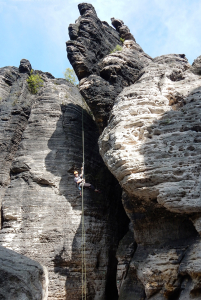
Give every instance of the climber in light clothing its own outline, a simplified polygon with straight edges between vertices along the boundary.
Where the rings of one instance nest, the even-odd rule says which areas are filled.
[[[88,183],[85,183],[84,179],[82,178],[83,176],[83,168],[81,168],[81,173],[79,176],[78,171],[74,171],[74,181],[75,181],[77,185],[79,190],[81,190],[82,186],[85,188],[88,188],[94,191],[95,192],[99,192],[100,194],[100,191],[96,189],[95,188],[92,184]]]

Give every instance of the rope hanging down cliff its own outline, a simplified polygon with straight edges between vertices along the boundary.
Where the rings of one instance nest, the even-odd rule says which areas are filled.
[[[82,256],[82,300],[86,300],[86,252],[85,245],[86,241],[85,234],[84,213],[84,188],[88,188],[94,191],[95,192],[101,193],[101,191],[95,188],[92,184],[88,183],[85,182],[84,173],[85,156],[84,141],[84,108],[83,110],[84,105],[84,101],[82,98],[82,145],[83,161],[81,170],[81,174],[79,175],[77,170],[74,171],[74,180],[77,186],[81,191],[80,195],[82,196],[82,215],[81,219],[82,227],[82,244],[81,248]]]
[[[82,221],[82,300],[86,300],[86,256],[85,241],[86,241],[85,237],[85,233],[84,214],[84,184],[82,184]],[[84,157],[85,153],[84,152],[84,114],[83,107],[84,103],[82,98],[82,141],[83,159],[83,166],[82,164],[83,170],[83,177],[82,177],[84,180],[84,162],[85,164]]]

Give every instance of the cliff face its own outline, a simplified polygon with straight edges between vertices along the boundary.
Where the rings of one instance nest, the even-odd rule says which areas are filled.
[[[94,113],[97,122],[102,133],[99,139],[99,149],[104,162],[117,179],[124,191],[122,199],[124,207],[133,225],[120,243],[117,253],[118,264],[117,271],[117,286],[120,299],[165,299],[200,299],[201,295],[200,240],[201,203],[200,198],[200,105],[201,89],[200,56],[195,61],[191,67],[184,54],[178,54],[164,55],[153,59],[144,53],[122,21],[113,18],[112,23],[116,29],[116,33],[108,26],[115,42],[120,45],[119,37],[124,37],[123,50],[113,53],[109,53],[107,34],[103,43],[107,45],[104,49],[102,56],[97,55],[92,67],[80,77],[80,89],[82,94]],[[79,74],[79,64],[84,55],[85,64],[92,64],[87,54],[90,49],[96,55],[99,49],[95,42],[98,41],[102,48],[102,41],[98,34],[104,30],[106,25],[98,19],[93,7],[89,4],[80,4],[79,9],[84,5],[85,9],[80,11],[81,15],[75,25],[77,34],[67,45],[68,56],[77,74]],[[93,47],[88,47],[85,40],[86,32],[90,28],[89,44],[93,41]],[[77,43],[83,46],[82,51],[78,52]],[[74,50],[77,56],[73,62],[71,58]],[[79,24],[89,24],[84,27]],[[115,43],[110,43],[112,48]],[[97,30],[98,25],[101,30]]]
[[[98,152],[98,129],[91,116],[90,110],[84,103],[77,87],[62,79],[55,79],[51,74],[38,71],[33,72],[40,75],[43,80],[43,85],[36,95],[31,94],[28,88],[27,79],[30,73],[31,65],[27,60],[22,60],[19,69],[14,67],[7,67],[0,69],[0,93],[1,101],[0,105],[1,169],[1,220],[0,243],[4,247],[0,253],[0,257],[4,262],[5,256],[10,257],[1,268],[0,281],[0,288],[5,299],[15,299],[8,292],[10,286],[17,299],[81,299],[81,196],[73,180],[73,171],[82,167],[82,106],[84,106],[85,150],[85,164],[86,182],[90,182],[103,191],[100,195],[88,190],[84,191],[86,244],[87,282],[87,289],[88,299],[109,299],[112,293],[117,300],[117,290],[115,281],[117,264],[115,256],[118,243],[128,229],[128,220],[121,203],[121,189],[117,181],[106,168]],[[15,272],[10,268],[8,264],[15,264]],[[20,266],[28,271],[20,273]],[[7,277],[7,286],[5,286],[5,273]],[[124,220],[120,225],[119,219]]]

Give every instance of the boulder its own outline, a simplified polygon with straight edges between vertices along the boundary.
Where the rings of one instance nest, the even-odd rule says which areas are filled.
[[[47,300],[48,296],[48,278],[47,269],[41,265],[37,262],[25,256],[18,254],[18,253],[0,246],[0,299],[5,300],[9,299],[22,300]]]

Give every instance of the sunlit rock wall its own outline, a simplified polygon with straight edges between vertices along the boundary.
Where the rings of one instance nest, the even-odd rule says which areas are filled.
[[[138,246],[130,264],[138,278],[143,284],[147,298],[156,299],[189,299],[199,299],[201,282],[200,273],[200,256],[199,252],[200,242],[198,235],[200,231],[200,154],[200,118],[201,80],[200,75],[196,73],[195,64],[191,67],[184,55],[168,55],[155,58],[144,70],[142,77],[133,85],[125,89],[117,98],[111,113],[109,123],[99,140],[101,154],[108,167],[118,180],[125,191],[123,198],[124,206],[134,225],[134,236]]]

